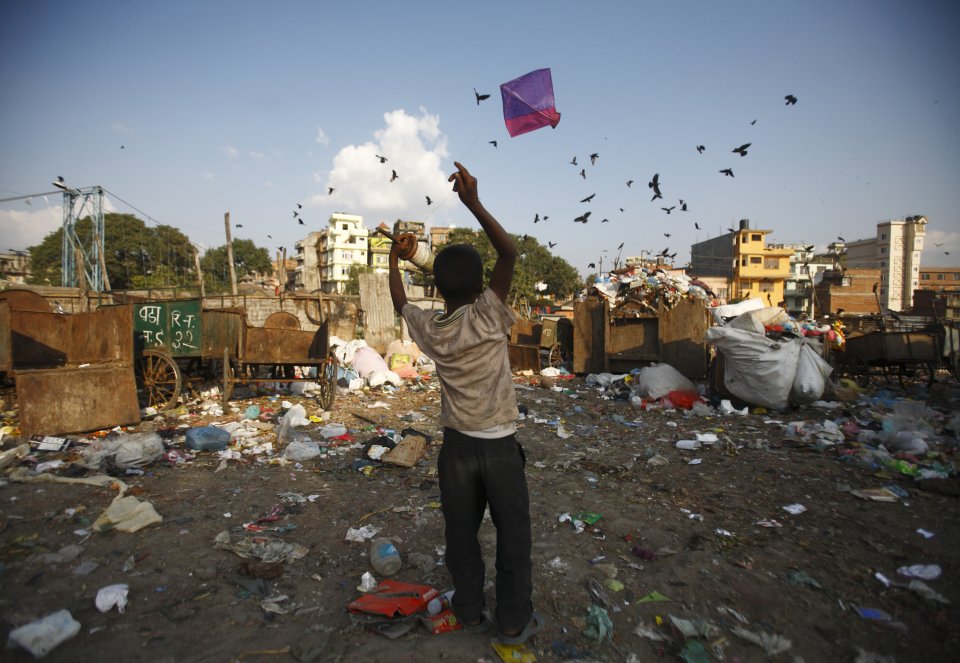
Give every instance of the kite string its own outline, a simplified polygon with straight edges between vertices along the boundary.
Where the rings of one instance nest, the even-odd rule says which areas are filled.
[[[440,208],[450,200],[453,193],[452,189],[448,191],[444,198],[441,200],[436,201],[436,205],[432,211],[424,217],[424,222],[428,221]],[[478,132],[473,140],[466,150],[462,152],[460,156],[454,160],[462,163],[465,156],[469,155],[480,139],[481,134]]]

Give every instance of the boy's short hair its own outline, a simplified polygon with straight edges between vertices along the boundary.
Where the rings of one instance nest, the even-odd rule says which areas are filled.
[[[445,300],[465,298],[471,294],[481,292],[483,287],[483,269],[482,260],[478,251],[473,246],[466,244],[455,244],[444,247],[437,255],[434,261],[433,269],[435,285]]]

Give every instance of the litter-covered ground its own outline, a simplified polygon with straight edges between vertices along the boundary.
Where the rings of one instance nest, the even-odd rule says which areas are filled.
[[[741,414],[733,407],[664,410],[662,400],[632,398],[621,382],[560,377],[552,390],[539,387],[539,378],[517,378],[517,395],[525,413],[518,435],[526,451],[533,527],[534,603],[548,624],[526,647],[537,660],[834,661],[938,661],[952,658],[960,645],[960,508],[960,485],[955,470],[960,389],[954,381],[911,392],[840,390],[845,401],[824,401],[802,409]],[[72,437],[68,448],[7,452],[0,491],[0,612],[6,634],[17,633],[4,660],[33,660],[22,642],[52,661],[100,660],[195,661],[497,661],[492,634],[433,633],[418,616],[391,624],[395,640],[375,631],[377,616],[350,613],[346,607],[385,578],[370,562],[370,537],[390,539],[404,563],[392,580],[450,590],[443,562],[443,527],[437,480],[439,394],[430,380],[406,380],[400,389],[342,392],[330,412],[322,413],[309,395],[247,394],[223,414],[212,401],[171,411],[117,437]],[[224,451],[188,449],[185,429],[227,423],[230,442]],[[493,607],[495,529],[488,520],[480,533],[488,562],[488,607]],[[217,449],[217,430],[192,432],[190,446]],[[407,455],[384,462],[400,438]],[[293,411],[281,434],[277,415]]]

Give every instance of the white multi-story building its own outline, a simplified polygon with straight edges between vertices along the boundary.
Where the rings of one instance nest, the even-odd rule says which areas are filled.
[[[898,311],[909,309],[913,302],[913,291],[918,287],[920,263],[928,220],[923,216],[918,215],[899,220],[892,220],[878,223],[875,237],[846,243],[844,264],[851,268],[875,268],[880,270],[879,298],[883,308]]]
[[[820,313],[816,304],[814,294],[814,285],[817,275],[835,267],[837,263],[836,255],[826,254],[816,254],[814,245],[794,244],[784,244],[776,247],[792,249],[793,253],[789,258],[790,272],[784,283],[784,305],[788,312],[795,316],[805,316],[814,317]]]
[[[342,293],[349,278],[351,265],[367,266],[368,232],[361,216],[338,213],[331,214],[328,227],[320,231],[312,233],[296,243],[297,254],[296,258],[297,262],[295,283],[297,289],[312,292],[319,290],[330,293]]]

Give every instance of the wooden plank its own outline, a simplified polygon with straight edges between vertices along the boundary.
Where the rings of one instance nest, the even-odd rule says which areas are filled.
[[[604,351],[604,303],[596,300],[574,302],[573,337],[573,372],[577,374],[592,373],[598,373],[604,371],[605,362]]]
[[[609,310],[605,309],[606,328],[605,333],[605,358],[604,371],[618,373],[626,372],[653,362],[659,361],[660,351],[658,332],[659,321],[655,316],[645,317],[613,319],[610,315]]]
[[[667,309],[661,306],[659,313],[659,339],[661,351],[660,361],[672,366],[689,379],[698,380],[706,376],[709,354],[704,337],[709,324],[708,315],[703,305],[695,301],[685,299],[678,302],[673,308]]]
[[[360,307],[363,312],[364,325],[363,329],[365,342],[380,354],[385,354],[388,343],[397,338],[396,318],[389,292],[389,274],[359,274]]]
[[[539,372],[540,368],[539,346],[512,344],[511,342],[508,346],[509,365],[512,371],[530,370]]]
[[[46,368],[87,363],[114,362],[132,366],[133,354],[133,324],[131,306],[125,305],[106,307],[87,313],[65,314],[19,311],[11,313],[11,341],[14,366],[15,370]]]
[[[21,432],[26,436],[42,434],[53,435],[82,432],[123,425],[140,423],[140,414],[133,366],[103,365],[82,368],[66,368],[17,371],[16,382]]]

